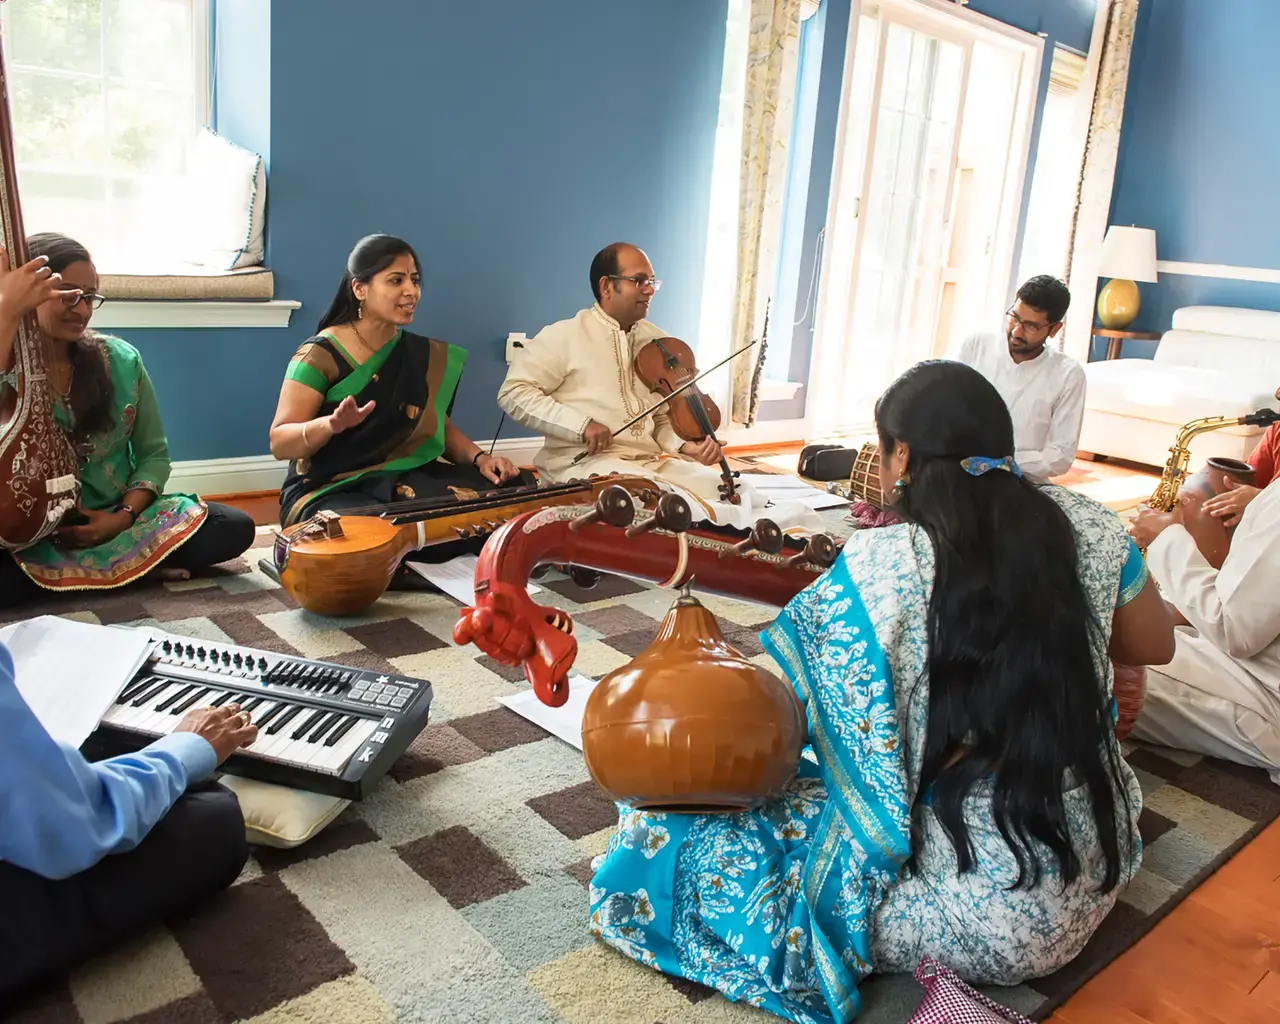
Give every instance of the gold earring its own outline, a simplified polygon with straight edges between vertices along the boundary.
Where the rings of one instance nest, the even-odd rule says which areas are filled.
[[[363,300],[359,300],[357,319],[363,319]]]

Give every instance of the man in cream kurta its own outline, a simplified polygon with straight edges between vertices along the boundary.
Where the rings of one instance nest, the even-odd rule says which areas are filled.
[[[712,440],[686,442],[674,432],[664,405],[612,437],[612,433],[653,405],[662,396],[649,392],[633,370],[634,355],[648,342],[669,335],[644,318],[658,283],[645,253],[631,245],[614,244],[597,254],[590,272],[596,303],[572,317],[545,327],[516,354],[498,394],[498,405],[516,421],[545,437],[534,464],[543,476],[552,481],[615,473],[646,476],[687,498],[695,519],[745,529],[762,517],[771,519],[785,531],[821,532],[822,518],[799,502],[770,504],[739,477],[740,505],[731,505],[720,498],[719,446]],[[574,459],[586,450],[591,454],[575,464]]]
[[[1135,738],[1268,769],[1274,782],[1280,783],[1280,557],[1280,484],[1280,480],[1264,488],[1245,509],[1220,570],[1213,569],[1201,554],[1192,536],[1199,499],[1187,499],[1179,516],[1142,511],[1130,529],[1140,546],[1146,541],[1148,566],[1167,602],[1174,606],[1185,623],[1177,628],[1175,657],[1170,664],[1148,671],[1147,692],[1142,712],[1132,733]]]
[[[1025,477],[1042,484],[1069,471],[1075,458],[1083,421],[1086,386],[1085,372],[1077,361],[1047,345],[1061,330],[1071,293],[1060,280],[1044,275],[1029,279],[1019,289],[1003,335],[993,332],[975,334],[965,338],[951,357],[978,370],[996,387],[1009,409],[1015,433],[1015,458]]]

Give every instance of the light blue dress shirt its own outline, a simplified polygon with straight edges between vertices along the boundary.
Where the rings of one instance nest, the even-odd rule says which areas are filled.
[[[13,658],[5,645],[0,642],[0,859],[50,879],[63,879],[85,870],[106,856],[135,848],[192,782],[211,775],[217,765],[216,753],[206,739],[188,732],[170,734],[139,751],[95,763],[88,762],[77,749],[52,739],[15,687]]]

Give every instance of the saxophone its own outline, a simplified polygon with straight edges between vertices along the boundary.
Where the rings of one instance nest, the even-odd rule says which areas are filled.
[[[1181,427],[1172,446],[1160,480],[1147,505],[1153,510],[1160,512],[1171,512],[1177,505],[1179,491],[1185,482],[1189,460],[1189,442],[1199,434],[1236,425],[1266,427],[1280,420],[1280,413],[1267,408],[1262,408],[1251,414],[1239,417],[1212,416],[1192,420]]]

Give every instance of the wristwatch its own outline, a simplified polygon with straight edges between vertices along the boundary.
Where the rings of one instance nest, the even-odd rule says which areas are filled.
[[[127,504],[122,503],[115,506],[112,510],[113,513],[123,511],[128,513],[131,519],[131,523],[135,523],[138,516],[137,511]]]

